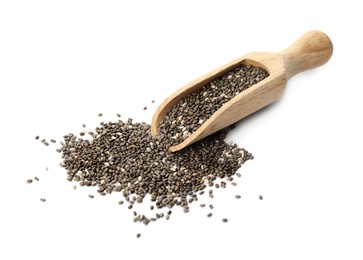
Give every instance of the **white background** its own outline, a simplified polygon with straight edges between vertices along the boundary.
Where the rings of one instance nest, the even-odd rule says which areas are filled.
[[[363,259],[363,235],[362,98],[362,68],[359,63],[362,58],[362,17],[358,1],[181,1],[177,4],[170,1],[13,1],[0,1],[0,149],[1,153],[0,226],[0,259],[274,259]],[[61,139],[64,134],[81,131],[83,122],[92,130],[101,119],[96,116],[100,112],[104,113],[103,121],[114,120],[119,112],[124,120],[131,116],[136,121],[150,122],[157,105],[170,94],[190,81],[250,51],[278,51],[286,47],[303,33],[317,28],[328,34],[334,45],[334,55],[326,66],[299,74],[289,81],[284,97],[277,103],[241,122],[227,138],[252,152],[256,158],[242,166],[238,186],[216,192],[212,219],[205,216],[209,211],[194,204],[188,215],[175,208],[169,222],[163,220],[148,226],[133,223],[131,211],[117,204],[121,194],[101,197],[91,188],[72,189],[73,183],[66,181],[65,171],[59,166],[60,156],[55,151],[56,145],[44,146],[33,137]],[[26,185],[26,180],[38,176],[41,181]],[[221,222],[222,217],[229,217],[227,225]],[[242,194],[240,201],[234,198],[234,194]],[[42,197],[48,199],[44,204],[38,200]],[[89,199],[87,194],[95,194],[95,199]],[[201,202],[209,203],[209,199],[202,197]],[[141,239],[135,239],[138,232],[142,234]]]

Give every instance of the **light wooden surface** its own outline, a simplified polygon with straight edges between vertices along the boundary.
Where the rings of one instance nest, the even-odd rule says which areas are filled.
[[[171,95],[159,106],[154,115],[152,120],[151,129],[152,134],[155,135],[159,132],[158,126],[160,122],[169,110],[182,99],[191,93],[197,91],[205,85],[241,64],[248,64],[266,69],[270,73],[268,77],[239,94],[226,103],[209,118],[200,128],[179,144],[168,148],[172,152],[180,150],[191,144],[236,122],[266,106],[277,100],[282,94],[286,86],[287,81],[297,73],[323,65],[330,59],[333,51],[333,47],[332,43],[327,35],[320,31],[314,30],[304,34],[286,49],[278,53],[274,53],[252,52],[221,67],[193,81],[181,88]]]

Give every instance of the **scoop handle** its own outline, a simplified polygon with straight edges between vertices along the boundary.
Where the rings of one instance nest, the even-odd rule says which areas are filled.
[[[333,47],[332,43],[330,39],[326,34],[322,32],[317,30],[313,30],[308,32],[304,34],[293,43],[286,49],[280,52],[283,57],[285,63],[286,75],[288,79],[301,72],[310,69],[318,67],[324,64],[331,58],[333,51]]]

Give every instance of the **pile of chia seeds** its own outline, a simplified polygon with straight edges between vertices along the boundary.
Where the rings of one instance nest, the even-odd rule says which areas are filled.
[[[230,180],[243,163],[252,158],[251,154],[234,144],[228,144],[223,141],[227,131],[221,131],[198,142],[193,145],[175,153],[170,153],[168,150],[170,143],[163,133],[155,137],[151,137],[150,125],[143,123],[133,123],[131,119],[125,122],[121,120],[117,122],[102,123],[94,132],[89,132],[90,140],[79,137],[73,134],[65,135],[60,149],[56,150],[61,153],[63,161],[60,165],[66,169],[69,181],[78,181],[80,186],[97,186],[97,190],[102,196],[114,192],[121,192],[128,204],[130,210],[135,203],[142,203],[148,194],[157,209],[166,207],[170,209],[176,206],[182,207],[184,212],[189,212],[189,204],[198,200],[198,193],[209,186],[213,186],[216,181],[226,178]],[[146,224],[150,221],[146,217],[138,219]],[[220,185],[223,187],[223,180]]]

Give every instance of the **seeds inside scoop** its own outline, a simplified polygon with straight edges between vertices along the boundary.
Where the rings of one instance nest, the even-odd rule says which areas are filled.
[[[197,91],[190,94],[177,103],[166,115],[160,123],[159,128],[162,133],[169,136],[172,140],[172,145],[178,144],[184,140],[194,132],[216,112],[220,108],[234,97],[255,84],[268,77],[268,72],[264,69],[247,65],[241,65],[207,84]]]

